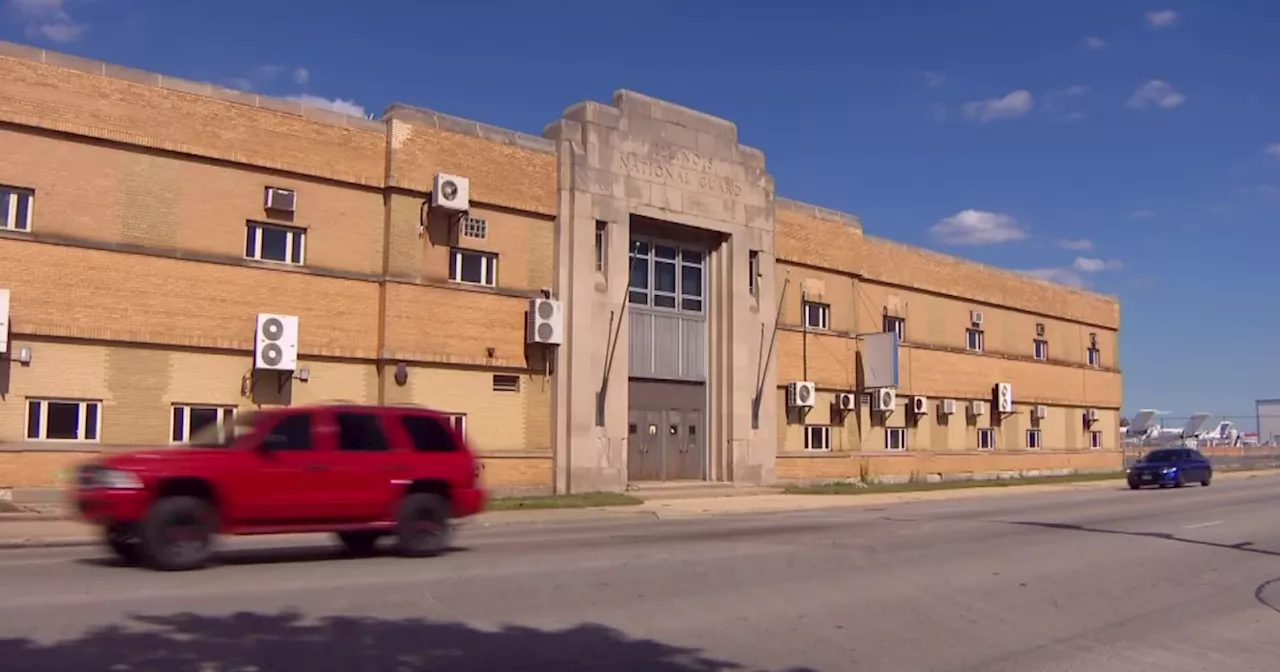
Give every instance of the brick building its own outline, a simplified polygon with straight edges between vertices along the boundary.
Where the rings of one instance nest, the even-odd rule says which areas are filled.
[[[621,490],[629,481],[688,480],[745,483],[1119,467],[1118,305],[1116,300],[865,235],[858,218],[777,197],[762,151],[740,144],[733,123],[623,90],[608,104],[580,102],[538,138],[397,104],[377,122],[14,44],[0,43],[0,290],[8,290],[9,337],[0,362],[0,488],[51,487],[68,465],[104,450],[181,441],[195,428],[257,405],[343,401],[424,404],[451,413],[482,454],[487,482],[507,492]],[[894,412],[875,410],[880,391],[867,388],[868,334],[900,334]],[[296,366],[282,372],[258,365],[259,315],[297,317]],[[529,312],[540,305],[550,312],[543,336],[530,335]],[[1014,392],[1011,412],[996,411],[998,382]]]

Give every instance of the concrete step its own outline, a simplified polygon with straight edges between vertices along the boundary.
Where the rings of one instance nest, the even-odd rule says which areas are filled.
[[[676,500],[752,496],[782,493],[782,488],[751,486],[738,486],[722,483],[711,483],[700,481],[680,481],[676,482],[645,482],[628,484],[627,493],[644,501]]]

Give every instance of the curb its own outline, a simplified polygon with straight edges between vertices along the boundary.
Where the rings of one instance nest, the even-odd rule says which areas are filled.
[[[67,537],[63,538],[24,538],[0,540],[0,550],[41,549],[68,548],[94,546],[100,543],[99,539],[86,537]]]

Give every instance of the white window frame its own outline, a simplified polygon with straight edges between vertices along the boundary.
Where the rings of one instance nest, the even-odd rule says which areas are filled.
[[[1034,358],[1039,361],[1047,361],[1048,359],[1049,345],[1047,340],[1043,339],[1036,339],[1034,342]]]
[[[885,430],[885,447],[887,451],[902,452],[908,450],[908,437],[906,428],[900,427],[887,427]]]
[[[830,304],[806,300],[802,300],[802,319],[805,330],[829,331],[830,327]],[[816,322],[812,319],[816,317]]]
[[[1093,430],[1090,433],[1090,449],[1096,450],[1100,450],[1104,448],[1103,439],[1103,431]]]
[[[100,400],[30,397],[24,409],[24,440],[61,443],[101,443],[102,411],[102,404]],[[83,438],[71,439],[47,439],[48,403],[74,404],[79,406],[79,413],[77,435]],[[31,437],[30,416],[30,405],[34,402],[41,404],[40,425],[36,439]],[[87,426],[86,421],[87,410],[89,406],[97,406],[96,420],[93,439],[85,439]]]
[[[461,222],[462,232],[462,237],[479,240],[483,240],[487,239],[487,220],[483,218],[470,216],[464,216]]]
[[[456,283],[477,286],[496,287],[498,257],[495,253],[484,252],[462,248],[451,248],[450,281]],[[482,260],[481,269],[481,277],[479,282],[466,281],[462,279],[463,262],[466,255],[473,255],[478,257]]]
[[[1040,429],[1036,428],[1026,429],[1026,448],[1029,450],[1039,450],[1043,448],[1042,439],[1042,433]]]
[[[4,212],[0,212],[0,230],[25,233],[30,233],[32,224],[34,205],[34,191],[20,188],[0,185],[0,194],[8,196],[6,200],[8,206]],[[18,202],[24,199],[27,203],[25,220],[18,222]]]
[[[303,228],[253,221],[248,221],[246,225],[246,242],[251,236],[254,241],[254,252],[252,256],[245,254],[246,259],[267,263],[294,266],[306,266],[306,246],[307,230]],[[263,232],[266,228],[283,231],[286,235],[285,260],[262,258],[262,244]],[[293,261],[295,248],[298,253],[297,257],[298,261]]]
[[[748,263],[748,290],[751,295],[758,298],[759,294],[759,280],[761,275],[760,254],[759,250],[749,250]]]
[[[898,342],[905,342],[905,318],[888,315],[883,316],[882,332],[891,332],[895,334]]]
[[[805,432],[804,439],[805,437],[804,450],[812,452],[831,452],[832,448],[831,441],[832,434],[831,430],[831,426],[823,425],[806,425],[804,428]],[[815,447],[815,443],[821,443],[821,446]],[[819,441],[814,441],[816,435]]]
[[[966,330],[966,349],[971,352],[984,352],[985,344],[985,335],[982,329],[978,329],[970,328]]]
[[[1088,365],[1095,368],[1099,368],[1101,365],[1101,354],[1099,348],[1091,346],[1087,350],[1087,355]]]
[[[977,449],[983,451],[994,451],[996,448],[996,433],[994,428],[978,428],[978,436]]]
[[[466,413],[443,413],[442,415],[452,428],[460,434],[464,441],[468,438],[466,429],[467,417]]]
[[[596,273],[606,273],[608,231],[609,225],[607,221],[603,220],[595,220],[594,245],[594,261]]]
[[[170,428],[169,436],[171,445],[177,445],[189,442],[191,435],[191,410],[217,410],[217,425],[226,426],[228,422],[234,424],[238,411],[237,407],[230,405],[187,403],[175,403],[170,406],[169,412]],[[181,435],[183,439],[176,441],[173,438],[175,432],[174,421],[174,411],[179,408],[183,408],[183,425]],[[225,411],[231,411],[231,419],[227,421]]]

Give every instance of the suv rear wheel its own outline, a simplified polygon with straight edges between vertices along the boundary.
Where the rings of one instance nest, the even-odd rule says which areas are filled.
[[[397,517],[398,548],[401,554],[410,557],[428,557],[437,555],[447,549],[450,535],[450,507],[447,501],[438,495],[426,493],[411,493],[402,500]]]
[[[203,567],[212,555],[212,539],[216,529],[213,506],[203,499],[186,496],[176,496],[161,499],[152,506],[141,527],[140,534],[147,561],[153,568],[166,571],[182,571]]]

